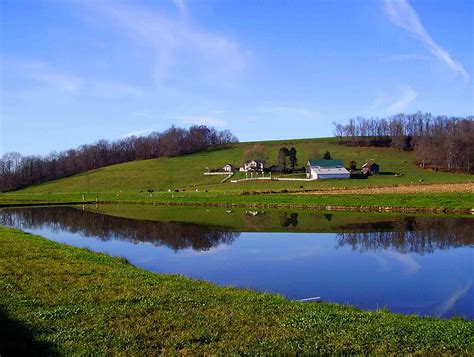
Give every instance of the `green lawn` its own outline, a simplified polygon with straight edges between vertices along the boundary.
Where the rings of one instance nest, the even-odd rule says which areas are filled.
[[[52,242],[38,236],[30,235],[17,230],[0,227],[0,355],[41,354],[116,354],[145,355],[178,353],[207,354],[322,354],[333,353],[356,354],[470,355],[474,353],[474,323],[458,319],[444,320],[392,314],[385,311],[363,311],[347,306],[325,303],[304,303],[288,301],[281,296],[223,287],[174,275],[159,275],[133,267],[123,260]]]

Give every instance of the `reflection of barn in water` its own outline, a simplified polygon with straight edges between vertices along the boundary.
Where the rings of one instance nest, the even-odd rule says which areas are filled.
[[[262,216],[266,214],[265,213],[264,211],[251,211],[249,210],[244,213],[248,216],[254,217],[258,216]]]

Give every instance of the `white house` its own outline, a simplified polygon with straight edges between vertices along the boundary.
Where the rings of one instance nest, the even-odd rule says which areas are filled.
[[[252,160],[245,162],[243,167],[240,168],[240,171],[247,172],[263,172],[264,170],[264,161],[258,160]]]
[[[223,166],[223,171],[226,172],[232,172],[232,166],[231,164],[227,164]]]
[[[316,179],[316,180],[323,179],[346,179],[350,178],[350,172],[346,169],[344,167],[341,160],[309,160],[306,166],[306,170],[307,178]]]

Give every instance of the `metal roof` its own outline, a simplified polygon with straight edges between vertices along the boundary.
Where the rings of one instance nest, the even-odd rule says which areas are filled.
[[[318,166],[322,168],[332,168],[343,167],[343,164],[341,160],[309,160],[308,162],[312,167],[316,167]]]

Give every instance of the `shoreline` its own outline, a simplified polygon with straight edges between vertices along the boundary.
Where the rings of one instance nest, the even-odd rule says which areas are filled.
[[[247,208],[268,209],[290,209],[305,210],[328,211],[365,212],[374,212],[413,213],[456,214],[469,214],[474,215],[474,208],[430,207],[375,205],[356,205],[322,204],[281,203],[243,202],[236,203],[222,202],[211,199],[207,201],[183,201],[157,200],[109,200],[89,201],[44,201],[36,202],[32,201],[22,202],[0,203],[0,208],[11,208],[28,207],[51,206],[89,205],[112,204],[156,205],[164,206],[203,207]],[[260,196],[264,194],[257,194]]]

